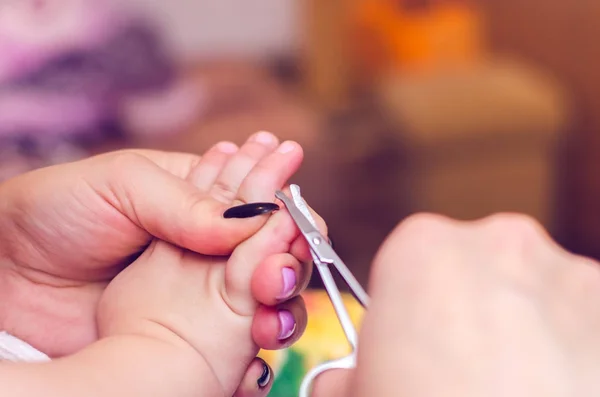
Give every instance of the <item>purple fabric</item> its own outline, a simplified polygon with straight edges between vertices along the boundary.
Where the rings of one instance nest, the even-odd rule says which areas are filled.
[[[48,91],[61,92],[67,95],[85,93],[96,96],[112,95],[119,93],[127,94],[133,92],[162,89],[167,87],[174,77],[174,72],[172,63],[162,50],[159,39],[149,26],[139,23],[125,27],[110,39],[98,46],[76,51],[71,51],[57,54],[36,70],[13,80],[4,85],[8,87],[25,87]]]
[[[102,103],[98,103],[85,96],[69,96],[48,92],[39,92],[23,90],[15,91],[0,92],[0,136],[14,135],[16,136],[25,131],[36,131],[47,136],[56,136],[67,135],[72,131],[85,129],[96,124],[110,115],[110,111]]]
[[[0,82],[5,82],[31,72],[57,54],[72,50],[92,47],[107,40],[118,27],[129,24],[130,14],[122,11],[117,0],[2,0],[0,13]]]
[[[124,134],[120,113],[130,97],[143,98],[148,93],[150,98],[159,97],[173,87],[176,80],[174,65],[162,45],[158,32],[144,18],[120,8],[121,0],[0,0],[0,118],[0,181],[26,171],[43,166],[77,159],[86,155],[84,147],[98,143],[107,137]]]
[[[18,0],[7,5],[9,13],[0,14],[0,136],[43,135],[44,139],[82,133],[87,130],[96,134],[99,125],[116,119],[118,106],[128,95],[167,89],[175,77],[174,67],[162,46],[158,35],[144,20],[123,12],[118,13],[112,2],[104,0]],[[35,26],[26,25],[44,21],[50,27],[37,29],[35,34],[29,33],[29,28],[36,30]],[[33,3],[44,3],[41,12]]]

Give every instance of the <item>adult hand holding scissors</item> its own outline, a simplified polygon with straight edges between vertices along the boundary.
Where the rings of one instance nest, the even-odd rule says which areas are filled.
[[[369,292],[371,302],[360,333],[357,369],[330,371],[318,378],[312,395],[318,397],[338,395],[353,396],[487,396],[600,396],[600,265],[594,261],[567,253],[552,241],[537,223],[521,215],[500,214],[475,222],[459,222],[432,215],[417,215],[405,221],[390,235],[374,261]]]

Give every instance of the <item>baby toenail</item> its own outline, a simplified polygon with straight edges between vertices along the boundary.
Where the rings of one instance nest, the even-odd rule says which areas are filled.
[[[223,141],[225,142],[220,142],[217,146],[218,150],[224,153],[231,154],[237,152],[238,148],[234,143]]]
[[[264,214],[273,212],[279,210],[280,208],[276,203],[251,203],[233,207],[227,210],[223,213],[224,218],[247,218],[257,216]]]
[[[285,340],[292,336],[296,328],[296,323],[294,317],[290,311],[286,310],[279,310],[278,315],[280,326],[280,330],[278,339],[281,341]]]
[[[262,132],[257,133],[254,137],[255,142],[268,145],[274,142],[274,138],[273,135],[265,131],[260,131]]]
[[[283,285],[282,292],[278,298],[281,300],[289,298],[293,293],[296,287],[296,274],[293,268],[285,267],[281,269]]]
[[[281,144],[277,150],[278,152],[283,154],[288,153],[295,149],[296,148],[296,144],[294,142],[290,141],[287,141],[282,144]]]

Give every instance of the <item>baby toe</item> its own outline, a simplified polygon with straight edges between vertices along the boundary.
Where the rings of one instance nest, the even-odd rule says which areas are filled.
[[[252,336],[255,342],[261,349],[272,350],[282,349],[290,346],[300,338],[306,329],[307,321],[307,316],[306,307],[301,295],[291,300],[274,307],[260,306],[257,310],[254,317],[252,327]]]
[[[186,228],[177,228],[177,235],[181,237],[176,242],[186,248],[208,255],[229,255],[238,244],[253,235],[264,225],[266,216],[257,211],[253,217],[230,216],[231,208],[248,203],[273,203],[275,199],[275,191],[281,188],[298,169],[302,161],[303,155],[302,148],[297,143],[286,142],[277,147],[278,141],[276,137],[266,133],[260,133],[253,136],[239,149],[232,147],[228,142],[223,142],[211,149],[192,172],[189,179],[198,189],[191,195],[193,199],[183,202],[179,205],[192,221],[186,221]],[[239,208],[234,211],[240,212]]]
[[[191,171],[187,178],[190,182],[202,192],[208,192],[217,179],[231,157],[234,154],[238,151],[238,147],[234,143],[224,141],[218,143],[209,150],[201,157],[196,165]]]
[[[295,240],[299,233],[287,210],[282,210],[270,216],[266,223],[258,232],[238,246],[230,256],[225,269],[225,281],[222,294],[233,311],[241,315],[252,316],[256,307],[256,301],[252,288],[253,279],[257,270],[264,263],[272,269],[267,272],[262,269],[257,279],[261,274],[268,279],[261,282],[262,287],[268,284],[268,291],[262,291],[261,299],[270,301],[281,294],[283,282],[281,273],[277,270],[273,272],[272,267],[277,267],[277,263],[266,261],[269,257],[290,252],[290,244]],[[280,266],[285,267],[286,262],[293,265],[292,268],[300,267],[289,257],[280,257],[272,261],[279,261]],[[297,283],[304,278],[303,274],[295,273]],[[288,283],[291,274],[287,271]]]
[[[309,282],[312,269],[312,262],[305,264],[301,263],[292,255],[288,253],[271,255],[259,265],[252,277],[251,290],[254,297],[259,303],[269,306],[273,306],[282,302],[290,299],[298,295],[305,289]]]
[[[276,190],[281,189],[294,174],[298,171],[303,159],[303,151],[301,146],[297,143],[290,141],[286,141],[280,145],[277,149],[268,156],[261,160],[248,174],[239,188],[237,200],[240,202],[250,202],[273,201]]]
[[[265,132],[260,132],[250,137],[244,145],[235,153],[231,157],[221,170],[219,174],[216,178],[210,190],[211,196],[221,201],[229,203],[238,197],[238,190],[258,165],[262,163],[265,157],[271,157],[270,155],[278,145],[278,139],[272,134]]]
[[[247,371],[233,397],[262,397],[268,395],[272,386],[274,377],[273,375],[273,371],[265,361],[257,357],[250,364]]]

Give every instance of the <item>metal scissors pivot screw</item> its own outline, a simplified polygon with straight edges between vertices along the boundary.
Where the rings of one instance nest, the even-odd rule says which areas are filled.
[[[328,239],[320,233],[314,219],[311,214],[305,201],[302,197],[298,185],[290,185],[292,198],[287,197],[283,192],[277,190],[275,197],[282,201],[309,245],[314,264],[319,272],[327,292],[345,335],[351,347],[352,351],[348,356],[320,364],[309,371],[303,381],[300,388],[300,397],[309,397],[312,384],[317,376],[328,370],[354,368],[356,364],[356,355],[358,344],[358,335],[344,304],[340,291],[336,284],[330,269],[328,265],[333,265],[342,277],[363,307],[367,308],[369,299],[368,295],[345,264],[331,246]]]

